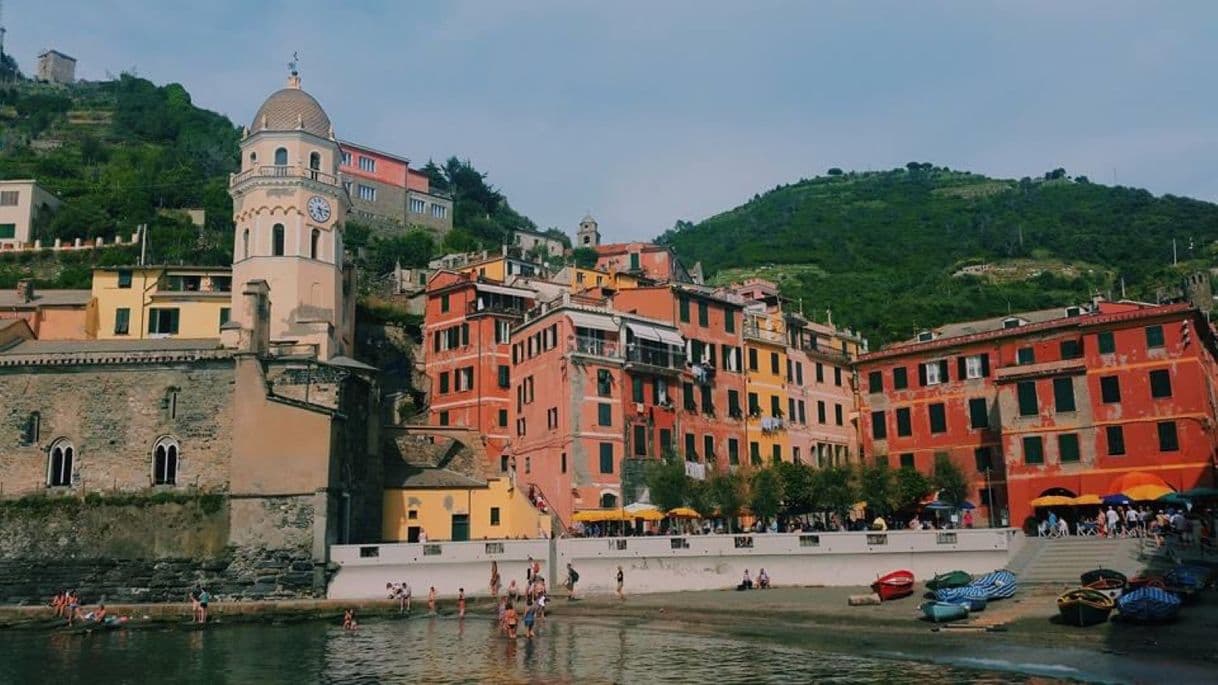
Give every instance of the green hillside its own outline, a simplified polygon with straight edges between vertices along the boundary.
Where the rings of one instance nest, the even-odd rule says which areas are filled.
[[[1177,282],[1181,272],[1211,266],[1218,251],[1218,204],[1171,196],[1156,197],[1145,190],[1098,185],[1056,169],[1039,179],[1004,180],[912,162],[907,168],[884,172],[842,173],[835,168],[830,175],[775,188],[741,206],[698,223],[680,222],[659,238],[688,262],[701,261],[714,282],[726,282],[755,274],[778,281],[784,293],[820,321],[831,307],[835,324],[858,328],[876,344],[910,337],[915,330],[940,324],[1086,300],[1097,291],[1118,296],[1123,278],[1129,297],[1151,298],[1156,286]],[[1172,239],[1177,241],[1180,265],[1172,267]]]

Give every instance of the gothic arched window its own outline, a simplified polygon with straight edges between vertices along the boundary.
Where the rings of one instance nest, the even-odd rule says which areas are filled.
[[[275,256],[284,256],[285,252],[285,227],[281,224],[275,224],[273,227],[273,239],[272,254]]]
[[[250,232],[247,227],[243,232],[242,242],[243,248],[242,254],[243,258],[250,258]]]
[[[71,442],[65,438],[60,438],[52,443],[48,453],[48,461],[47,484],[52,487],[68,487],[72,485],[72,478],[74,462],[74,448]]]
[[[171,485],[176,484],[177,478],[179,454],[179,445],[175,438],[167,436],[159,439],[156,443],[153,450],[153,485]]]
[[[321,169],[321,155],[317,152],[311,152],[309,159],[309,167],[311,171],[311,178],[315,180],[318,178],[317,172]]]

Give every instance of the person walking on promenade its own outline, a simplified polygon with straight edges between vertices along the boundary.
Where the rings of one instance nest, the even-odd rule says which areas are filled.
[[[498,600],[501,582],[497,561],[491,561],[490,589],[491,595],[494,600]]]
[[[567,576],[566,586],[568,590],[568,600],[575,600],[576,586],[579,579],[579,574],[569,562],[567,568],[568,575]]]
[[[616,579],[616,592],[620,600],[624,600],[625,599],[623,591],[624,583],[624,573],[620,564],[617,568]]]

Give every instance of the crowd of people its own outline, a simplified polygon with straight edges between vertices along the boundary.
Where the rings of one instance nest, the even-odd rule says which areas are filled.
[[[1131,504],[1100,507],[1095,514],[1081,514],[1074,517],[1073,535],[1114,538],[1135,537],[1151,537],[1159,547],[1169,538],[1185,545],[1202,544],[1213,544],[1213,529],[1211,512],[1189,512],[1182,508],[1158,508],[1154,510],[1147,504],[1137,505]],[[1037,524],[1037,534],[1043,537],[1066,537],[1072,534],[1070,522],[1051,508]]]
[[[110,615],[103,601],[94,610],[87,610],[82,604],[78,593],[75,589],[59,590],[51,599],[50,604],[57,619],[66,619],[66,626],[71,627],[78,623],[82,624],[88,627],[115,627],[123,625],[130,619],[126,616],[116,616]]]

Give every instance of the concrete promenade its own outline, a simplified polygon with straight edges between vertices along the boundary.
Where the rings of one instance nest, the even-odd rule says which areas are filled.
[[[734,588],[747,568],[753,577],[764,567],[776,586],[865,586],[889,571],[909,568],[919,579],[956,568],[977,574],[1004,567],[1022,538],[1014,529],[971,529],[965,530],[715,535],[626,537],[332,546],[331,559],[338,569],[329,585],[329,599],[369,599],[383,596],[387,582],[408,582],[417,600],[434,585],[439,596],[452,597],[463,587],[468,596],[482,596],[488,593],[491,562],[497,562],[504,589],[512,579],[523,585],[528,557],[539,560],[551,588],[564,581],[568,562],[581,574],[577,591],[595,594],[612,592],[617,566],[622,566],[633,594]]]

